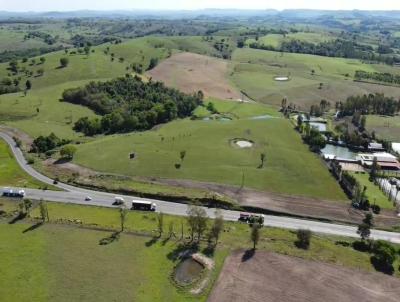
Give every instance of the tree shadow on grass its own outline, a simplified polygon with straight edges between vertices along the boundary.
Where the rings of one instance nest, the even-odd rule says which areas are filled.
[[[39,222],[29,227],[22,231],[24,232],[21,233],[26,233],[32,231],[33,231],[38,228],[44,224],[42,221]]]
[[[118,232],[114,232],[108,237],[103,238],[99,241],[99,245],[107,245],[113,243],[114,241],[118,241],[120,237],[120,231],[116,231]]]
[[[249,249],[245,251],[242,256],[242,262],[245,262],[251,259],[255,254],[255,249]]]
[[[183,254],[188,253],[194,253],[198,251],[199,249],[199,247],[197,243],[183,243],[181,242],[177,244],[177,245],[174,249],[167,254],[167,258],[172,261],[174,261],[181,257],[182,257]]]
[[[159,239],[159,237],[152,237],[150,240],[145,243],[146,248],[147,247],[150,247],[156,243],[157,243],[157,242]]]
[[[7,222],[10,224],[14,224],[19,221],[24,219],[27,215],[23,213],[19,213],[18,215],[14,217],[11,221]]]

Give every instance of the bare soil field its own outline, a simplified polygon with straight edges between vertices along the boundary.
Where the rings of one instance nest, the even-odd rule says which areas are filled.
[[[264,301],[262,302],[297,302],[301,301],[314,302],[344,302],[359,301],[384,302],[399,301],[400,293],[400,279],[384,275],[380,273],[371,273],[347,268],[336,265],[317,262],[271,253],[258,251],[250,258],[244,257],[245,253],[237,251],[227,258],[218,280],[207,302]]]
[[[207,96],[223,99],[231,99],[236,100],[241,98],[240,92],[230,84],[226,78],[228,71],[228,62],[223,60],[202,55],[184,52],[172,55],[171,57],[162,62],[156,67],[147,73],[147,75],[158,81],[162,81],[168,86],[176,88],[188,93],[196,92],[200,90]]]

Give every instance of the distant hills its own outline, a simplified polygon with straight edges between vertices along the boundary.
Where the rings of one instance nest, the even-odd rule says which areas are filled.
[[[164,10],[124,10],[104,11],[88,10],[68,11],[62,12],[58,11],[40,12],[16,12],[0,11],[0,19],[19,18],[25,19],[40,18],[53,18],[57,19],[70,18],[148,18],[190,18],[206,16],[215,17],[234,17],[271,16],[285,18],[297,18],[301,19],[312,18],[318,18],[326,16],[349,18],[361,18],[376,17],[394,19],[400,19],[400,11],[375,11],[353,10],[323,10],[301,9],[291,9],[279,11],[274,9],[258,10],[224,9],[204,9],[202,10],[175,10],[170,11]]]

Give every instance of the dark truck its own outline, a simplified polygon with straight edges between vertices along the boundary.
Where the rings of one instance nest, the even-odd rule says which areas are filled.
[[[261,226],[264,225],[264,216],[263,214],[257,215],[255,214],[241,213],[239,218],[238,220],[242,222],[244,222],[250,224],[257,223],[261,225]]]
[[[150,211],[155,211],[156,209],[156,204],[149,201],[141,201],[133,200],[132,203],[132,210]]]
[[[8,188],[4,188],[2,194],[3,196],[8,197],[24,198],[25,196],[25,191],[23,190],[15,190]]]

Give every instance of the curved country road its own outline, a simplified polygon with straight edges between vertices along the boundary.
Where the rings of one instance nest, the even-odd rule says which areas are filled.
[[[59,183],[55,186],[65,191],[55,191],[31,189],[24,188],[26,192],[26,196],[32,199],[42,199],[56,202],[113,207],[112,203],[114,200],[115,194],[89,190],[72,186],[63,183]],[[290,229],[308,229],[313,232],[318,233],[350,237],[359,237],[356,232],[357,228],[353,226],[344,225],[292,218],[278,216],[266,215],[264,225],[269,226]],[[14,140],[7,134],[0,132],[0,138],[4,139],[10,147],[17,161],[23,170],[28,174],[46,184],[53,185],[53,180],[41,174],[28,165],[21,150],[15,144]],[[135,200],[147,200],[157,203],[157,210],[166,214],[179,215],[186,215],[187,205],[159,200],[153,200],[121,195],[126,201]],[[400,243],[400,233],[389,232],[377,230],[372,230],[370,238],[377,240],[379,239],[390,241],[396,243]],[[228,210],[221,210],[225,220],[237,221],[240,212]],[[215,209],[205,208],[208,215],[211,219],[215,217]],[[93,201],[85,201],[85,196],[90,196]]]

